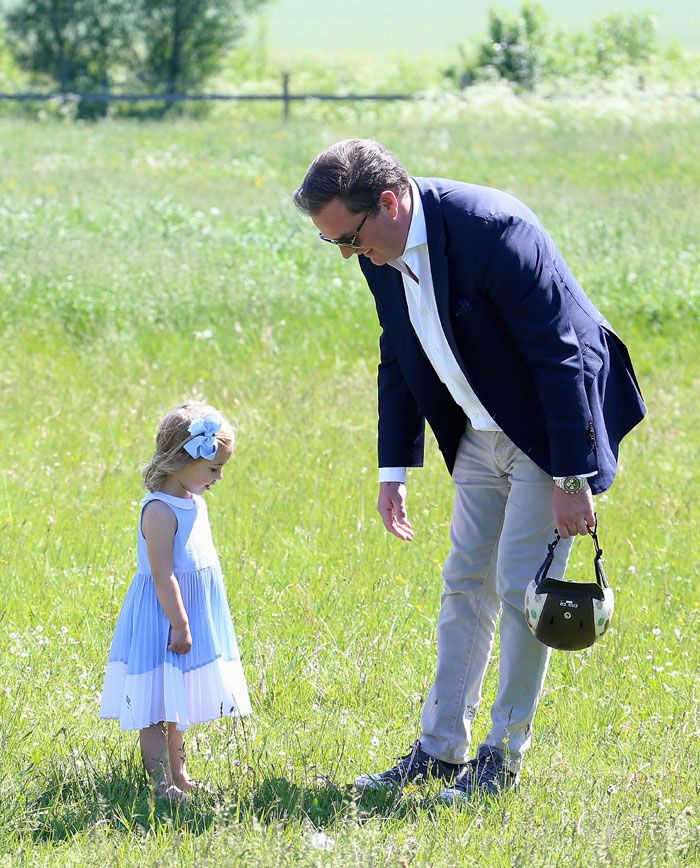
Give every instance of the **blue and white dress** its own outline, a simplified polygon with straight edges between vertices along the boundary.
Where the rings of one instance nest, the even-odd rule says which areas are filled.
[[[117,622],[104,681],[100,713],[102,718],[119,719],[121,729],[141,729],[161,721],[174,722],[181,731],[192,724],[230,716],[243,716],[250,713],[251,707],[223,582],[220,564],[212,540],[206,503],[202,497],[182,498],[155,491],[143,499],[139,516],[138,539],[138,565]],[[169,651],[171,625],[158,600],[141,525],[144,506],[154,500],[162,501],[172,509],[177,519],[177,530],[174,538],[173,567],[189,622],[192,639],[192,650],[185,655]]]

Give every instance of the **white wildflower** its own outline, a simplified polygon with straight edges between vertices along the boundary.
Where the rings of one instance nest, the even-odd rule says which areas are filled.
[[[312,848],[325,851],[331,851],[335,845],[335,841],[325,833],[321,831],[316,831],[308,837],[308,843]]]

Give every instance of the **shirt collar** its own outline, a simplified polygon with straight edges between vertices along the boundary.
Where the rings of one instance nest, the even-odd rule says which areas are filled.
[[[143,501],[144,505],[151,500],[157,499],[163,501],[171,506],[181,509],[190,510],[195,507],[195,495],[191,498],[185,498],[172,495],[159,491],[146,495]]]
[[[411,249],[427,243],[427,231],[423,207],[419,190],[414,180],[411,178],[409,179],[412,196],[412,215],[405,246],[402,256]]]

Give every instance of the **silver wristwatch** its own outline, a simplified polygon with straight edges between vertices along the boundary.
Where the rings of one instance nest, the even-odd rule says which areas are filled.
[[[555,478],[554,481],[557,486],[565,491],[569,494],[575,494],[587,487],[587,478],[582,476],[569,476],[561,478]]]

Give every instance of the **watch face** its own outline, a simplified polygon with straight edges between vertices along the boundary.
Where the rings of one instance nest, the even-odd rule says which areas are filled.
[[[566,492],[570,494],[574,494],[579,492],[582,487],[582,483],[580,479],[575,476],[564,478],[563,483],[563,487]]]

